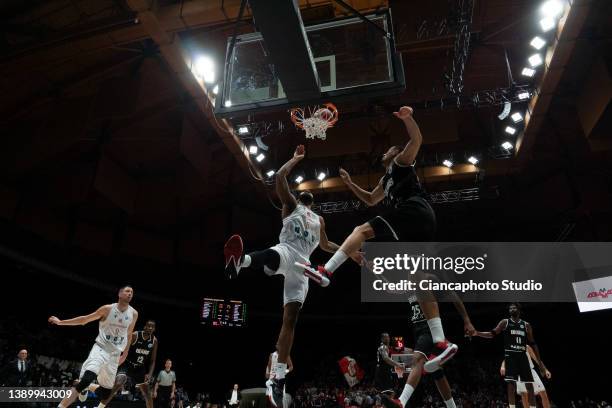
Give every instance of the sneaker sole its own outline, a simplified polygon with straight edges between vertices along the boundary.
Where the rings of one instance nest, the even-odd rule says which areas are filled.
[[[452,346],[448,347],[445,351],[435,358],[425,363],[424,366],[426,372],[431,373],[436,371],[442,367],[446,362],[454,357],[458,350],[458,346],[454,344]]]
[[[330,281],[328,278],[322,275],[311,267],[307,265],[303,264],[299,262],[294,262],[295,265],[304,269],[304,274],[310,279],[316,282],[319,286],[325,287],[329,285]]]

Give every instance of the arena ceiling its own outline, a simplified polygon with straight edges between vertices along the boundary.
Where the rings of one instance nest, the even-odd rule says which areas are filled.
[[[221,67],[227,39],[237,26],[239,34],[255,30],[248,8],[242,21],[236,24],[239,0],[146,1],[132,0],[67,0],[22,2],[10,0],[0,6],[3,35],[0,44],[2,148],[0,152],[0,214],[4,228],[28,231],[59,247],[104,257],[136,257],[163,263],[218,267],[220,246],[230,233],[241,230],[251,241],[270,242],[278,232],[279,216],[272,204],[276,201],[264,172],[277,168],[289,157],[296,144],[305,142],[303,134],[292,127],[285,111],[254,118],[215,119],[211,95],[184,62],[193,49],[205,49]],[[534,20],[538,2],[527,0],[475,0],[469,54],[463,79],[465,95],[509,87],[505,51],[514,81],[532,84],[538,96],[514,107],[527,115],[510,155],[499,155],[506,123],[497,119],[500,106],[475,108],[438,103],[449,96],[443,78],[455,47],[450,17],[460,1],[438,0],[425,2],[355,0],[348,2],[363,12],[389,6],[393,13],[397,46],[403,55],[407,87],[404,94],[369,103],[356,99],[341,105],[341,122],[328,132],[328,140],[307,143],[308,156],[300,169],[307,181],[294,187],[313,189],[319,201],[334,202],[350,198],[336,178],[338,165],[348,168],[364,186],[375,184],[379,174],[376,159],[388,144],[402,140],[402,128],[389,117],[389,112],[406,103],[421,107],[417,114],[425,139],[420,160],[421,176],[431,192],[478,188],[482,199],[438,206],[444,239],[477,238],[482,231],[497,230],[485,239],[530,239],[509,231],[521,227],[530,232],[535,224],[547,222],[545,234],[532,239],[565,239],[573,236],[595,240],[608,237],[612,227],[612,141],[610,129],[610,27],[605,24],[611,7],[609,1],[574,1],[570,12],[562,19],[543,67],[533,79],[527,80],[520,74],[530,53],[529,42],[538,29]],[[283,130],[270,132],[264,140],[270,147],[266,161],[257,164],[248,153],[249,139],[241,139],[233,128],[245,121],[263,121]],[[300,4],[305,24],[344,15],[345,10],[329,0],[301,0]],[[330,216],[338,220],[332,235],[339,241],[360,216],[356,212]],[[310,181],[321,168],[330,175],[323,183]],[[465,162],[474,153],[481,161],[476,167]],[[449,156],[456,164],[452,170],[441,165]]]

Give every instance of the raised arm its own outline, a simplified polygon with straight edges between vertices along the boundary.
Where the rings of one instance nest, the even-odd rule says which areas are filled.
[[[403,121],[410,139],[405,146],[401,153],[397,156],[395,158],[396,163],[403,166],[413,165],[422,143],[422,135],[418,125],[413,117],[413,109],[406,106],[400,108],[399,112],[394,112],[394,116]]]
[[[99,308],[94,312],[90,314],[76,317],[71,319],[61,320],[55,316],[49,317],[48,322],[55,325],[62,326],[71,326],[84,325],[93,321],[106,318],[112,305],[104,305]]]
[[[357,198],[369,206],[373,206],[379,203],[384,197],[384,192],[382,184],[382,178],[374,189],[370,192],[363,189],[353,182],[348,172],[342,168],[340,168],[339,171],[340,176],[349,189],[354,193]]]
[[[127,357],[132,340],[133,336],[133,334],[136,322],[138,318],[138,311],[134,310],[132,323],[130,325],[128,329],[128,340],[125,347],[120,356],[119,363],[119,365],[123,364],[123,363]]]
[[[327,235],[326,236],[325,222],[323,217],[319,216],[320,224],[320,236],[319,247],[324,251],[330,253],[335,253],[340,247],[339,245],[333,242],[329,241]]]
[[[502,319],[498,324],[492,331],[488,332],[483,332],[475,331],[473,335],[474,336],[490,339],[491,339],[497,335],[498,335],[507,327],[507,323],[508,323],[507,319]]]
[[[450,295],[453,302],[455,308],[461,316],[463,320],[464,324],[464,334],[471,337],[475,334],[476,330],[472,324],[468,313],[463,302],[459,296],[452,290]]]
[[[295,197],[291,194],[288,183],[287,178],[288,175],[296,164],[304,158],[305,153],[305,149],[303,145],[298,145],[292,158],[283,165],[276,173],[276,191],[283,206],[283,213],[293,211],[297,204]]]

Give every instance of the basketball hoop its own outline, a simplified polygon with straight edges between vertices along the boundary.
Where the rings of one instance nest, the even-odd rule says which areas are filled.
[[[299,128],[305,131],[305,135],[307,139],[313,139],[318,138],[324,140],[326,139],[326,130],[337,122],[338,118],[338,109],[331,103],[325,103],[322,108],[316,107],[309,110],[309,115],[307,118],[305,110],[301,108],[294,108],[290,110],[290,116],[293,123]]]

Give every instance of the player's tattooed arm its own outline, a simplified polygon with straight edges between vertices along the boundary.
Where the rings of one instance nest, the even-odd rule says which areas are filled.
[[[502,319],[498,324],[493,330],[489,332],[485,332],[475,331],[473,336],[481,337],[484,338],[491,339],[502,332],[507,326],[507,319]]]
[[[276,173],[276,191],[283,206],[283,212],[291,212],[296,207],[297,203],[295,197],[291,194],[288,183],[287,178],[288,175],[296,164],[304,158],[305,154],[305,149],[303,145],[298,145],[292,158],[283,165]]]
[[[352,180],[348,172],[345,169],[341,168],[339,170],[340,177],[350,190],[354,193],[357,198],[369,206],[373,206],[379,203],[384,197],[384,190],[382,184],[382,177],[376,187],[370,192],[363,189],[355,183]]]
[[[127,357],[133,337],[133,334],[137,319],[138,319],[138,313],[135,309],[133,315],[133,319],[128,329],[128,340],[124,349],[120,356],[118,365],[124,364],[123,363]]]
[[[414,119],[413,114],[413,109],[404,105],[398,112],[394,112],[394,116],[403,121],[410,139],[400,154],[396,156],[395,161],[400,165],[412,165],[414,162],[422,144],[422,135],[418,125]]]
[[[71,326],[84,325],[93,321],[100,320],[100,319],[104,320],[110,311],[111,305],[104,305],[99,308],[94,312],[88,315],[80,316],[70,319],[62,320],[54,316],[49,317],[48,322],[55,325],[62,326]]]

